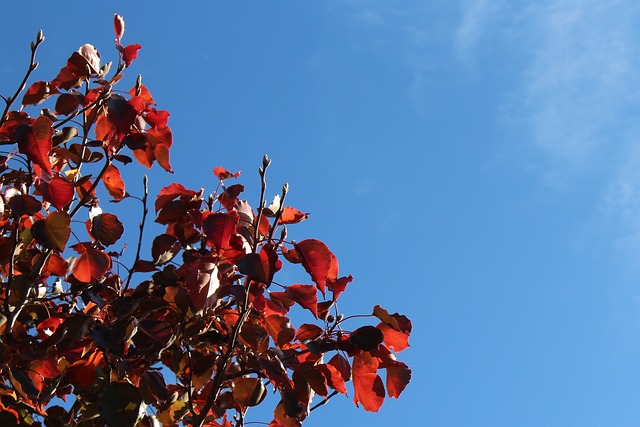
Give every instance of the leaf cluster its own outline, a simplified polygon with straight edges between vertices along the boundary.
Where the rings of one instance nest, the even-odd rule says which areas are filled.
[[[262,191],[256,208],[241,198],[245,186],[236,182],[240,175],[218,166],[213,172],[218,184],[212,195],[174,183],[162,189],[154,202],[155,222],[165,227],[145,251],[143,240],[149,209],[146,176],[139,197],[127,189],[119,168],[136,161],[149,169],[156,163],[167,172],[172,172],[169,155],[173,140],[166,110],[161,110],[140,77],[128,92],[115,89],[141,48],[138,44],[123,46],[124,19],[114,16],[117,65],[103,64],[96,48],[88,43],[72,54],[54,79],[26,85],[37,64],[34,56],[45,38],[40,31],[31,46],[31,60],[17,93],[3,98],[6,106],[0,120],[0,261],[0,426],[150,426],[155,425],[242,426],[248,409],[261,404],[271,389],[278,397],[270,426],[300,426],[311,411],[335,395],[352,393],[354,403],[368,411],[378,411],[386,397],[398,398],[411,379],[411,370],[394,356],[407,348],[412,326],[407,317],[376,306],[369,316],[377,324],[348,328],[352,317],[342,315],[337,303],[353,278],[340,272],[337,258],[323,241],[309,238],[296,242],[288,238],[288,227],[307,219],[306,213],[285,204],[288,185],[267,206],[266,177],[271,161],[265,156],[259,171]],[[104,193],[114,202],[130,199],[140,201],[141,220],[134,255],[127,260],[123,238],[125,226],[117,214],[103,211],[99,195]],[[308,283],[281,284],[276,278],[283,268],[298,268],[308,276]],[[40,104],[51,105],[32,118],[24,109]],[[12,109],[21,94],[21,109]]]

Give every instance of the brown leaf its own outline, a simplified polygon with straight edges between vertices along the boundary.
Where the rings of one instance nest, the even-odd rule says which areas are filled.
[[[31,228],[31,233],[37,242],[46,248],[63,252],[71,233],[70,222],[70,216],[64,212],[52,212],[43,219],[36,221]]]

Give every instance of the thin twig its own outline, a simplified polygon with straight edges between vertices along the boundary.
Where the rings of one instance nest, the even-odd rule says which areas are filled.
[[[141,222],[139,226],[139,236],[138,240],[136,253],[132,267],[129,270],[129,274],[126,282],[123,288],[123,292],[127,290],[130,284],[136,265],[140,259],[140,255],[142,244],[143,235],[145,224],[146,219],[148,212],[147,204],[148,192],[148,179],[147,175],[144,175],[143,182],[144,191],[142,199],[143,207],[143,213]]]
[[[5,99],[5,108],[0,119],[0,127],[6,121],[7,115],[12,105],[20,94],[25,88],[28,80],[32,72],[36,69],[38,64],[35,61],[36,52],[40,44],[44,41],[44,37],[41,29],[37,34],[35,42],[31,42],[31,50],[30,61],[28,69],[22,81],[12,97]]]
[[[338,394],[340,393],[336,390],[335,390],[325,398],[322,401],[310,408],[310,412],[328,403],[329,399]]]

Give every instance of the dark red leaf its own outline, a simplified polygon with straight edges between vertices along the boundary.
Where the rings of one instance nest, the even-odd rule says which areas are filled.
[[[185,282],[193,305],[197,311],[205,310],[213,306],[215,302],[215,292],[221,284],[218,275],[218,270],[216,264],[209,259],[205,258],[201,258],[190,266],[186,275]]]
[[[49,82],[39,81],[34,83],[33,83],[25,93],[23,97],[22,106],[35,105],[39,104],[48,98],[60,92],[53,84],[52,86]]]
[[[245,274],[252,280],[266,285],[270,285],[274,275],[281,266],[281,264],[275,251],[272,246],[268,245],[262,247],[259,253],[252,253],[244,255],[237,261],[237,265],[241,274]]]
[[[102,244],[105,246],[113,245],[121,237],[124,232],[124,227],[123,225],[116,215],[108,213],[102,213],[95,216],[91,221],[91,235]]]
[[[105,385],[102,391],[98,396],[97,402],[102,423],[109,426],[130,427],[134,427],[137,423],[142,403],[142,396],[139,388],[127,382],[110,382]]]
[[[64,93],[59,96],[56,101],[55,110],[56,114],[69,115],[76,111],[81,104],[81,100],[78,96],[68,93]]]
[[[317,319],[317,291],[316,287],[312,285],[295,284],[287,287],[285,291],[288,297],[289,297],[301,306],[311,311],[311,312]]]
[[[162,188],[160,192],[156,198],[155,207],[156,213],[160,211],[165,205],[167,203],[173,200],[178,197],[184,196],[188,198],[194,197],[198,193],[195,191],[186,189],[182,184],[174,183],[166,187]]]
[[[239,214],[235,211],[231,211],[226,213],[214,213],[207,216],[203,221],[202,228],[206,236],[207,245],[214,247],[217,254],[221,255],[225,249],[229,248],[229,242],[232,235],[235,234],[237,225],[239,220]]]
[[[343,381],[349,381],[351,378],[351,365],[349,365],[349,361],[342,355],[340,353],[336,353],[336,355],[332,357],[328,364],[334,367],[339,372],[342,377]]]
[[[52,138],[54,131],[51,120],[44,116],[39,116],[33,123],[33,125],[22,125],[16,128],[15,134],[15,138],[18,144],[19,152],[26,155],[30,161],[39,166],[50,175],[52,174],[49,154],[52,148]]]
[[[55,174],[49,182],[44,181],[40,181],[37,187],[39,191],[43,194],[43,199],[52,204],[57,209],[60,211],[72,201],[75,193],[73,184],[65,179]]]
[[[8,203],[7,203],[12,212],[15,217],[19,217],[23,215],[26,215],[30,216],[35,214],[41,210],[42,206],[41,202],[34,197],[30,195],[22,194],[18,194],[9,198]]]
[[[137,117],[138,113],[132,104],[125,98],[121,95],[115,94],[110,96],[107,100],[108,117],[109,121],[115,128],[118,133],[123,135],[129,132]],[[102,139],[99,136],[98,139]]]
[[[300,258],[302,264],[307,272],[323,294],[325,294],[325,288],[327,280],[334,281],[337,279],[338,269],[338,262],[335,256],[323,242],[313,239],[306,239],[294,245],[297,253]]]
[[[176,237],[168,234],[161,234],[154,238],[151,251],[153,260],[156,266],[165,264],[173,259],[181,249],[181,246]]]
[[[303,342],[316,339],[324,333],[324,329],[323,329],[316,325],[312,324],[302,324],[299,328],[295,336],[295,339],[301,342]]]

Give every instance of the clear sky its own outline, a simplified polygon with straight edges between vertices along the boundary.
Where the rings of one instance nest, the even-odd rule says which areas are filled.
[[[123,14],[127,25],[124,41],[144,46],[128,74],[142,74],[160,107],[170,110],[175,143],[172,153],[173,177],[157,169],[150,177],[154,190],[177,180],[192,188],[215,185],[211,169],[216,166],[243,171],[242,183],[255,190],[258,186],[257,168],[264,152],[273,159],[270,187],[275,194],[285,180],[291,185],[290,204],[312,215],[308,221],[290,230],[293,238],[317,237],[327,243],[340,260],[341,270],[356,277],[341,305],[346,313],[367,312],[376,304],[408,315],[415,325],[410,348],[399,356],[414,369],[413,380],[399,401],[387,401],[377,415],[367,414],[342,396],[312,414],[306,426],[346,425],[389,426],[640,426],[640,12],[640,3],[634,0],[442,1],[315,1],[172,2],[31,2],[29,8],[12,1],[2,6],[0,92],[6,94],[16,86],[27,63],[29,42],[41,27],[46,35],[35,79],[51,79],[72,51],[85,43],[94,43],[105,59],[114,58],[112,13]]]

